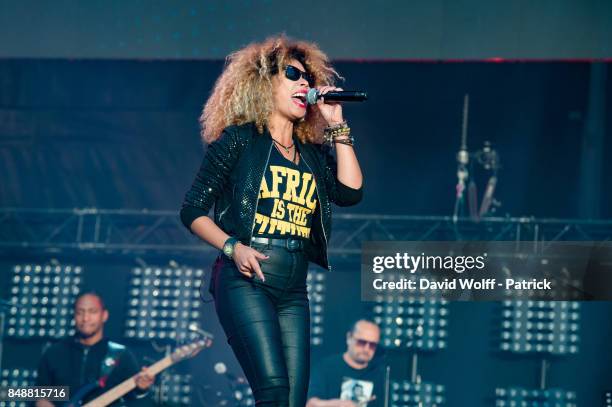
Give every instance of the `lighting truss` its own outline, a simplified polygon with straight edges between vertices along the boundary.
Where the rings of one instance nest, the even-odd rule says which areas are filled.
[[[198,335],[188,330],[189,324],[200,323],[200,313],[201,301],[199,297],[199,289],[204,272],[200,269],[184,268],[138,267],[132,269],[127,298],[127,314],[124,333],[126,337],[146,340],[151,339],[164,339],[182,341],[194,338]]]
[[[522,354],[532,353],[558,355],[576,354],[579,350],[580,302],[556,301],[515,301],[505,300],[502,307],[501,334],[500,349],[503,351]]]
[[[79,292],[82,279],[82,267],[70,265],[48,264],[25,264],[14,266],[10,293],[12,306],[9,311],[7,335],[11,337],[22,338],[47,337],[58,338],[74,334],[73,321],[73,304]]]
[[[110,210],[90,208],[59,210],[50,209],[0,208],[0,249],[21,250],[66,250],[119,252],[127,254],[147,252],[193,254],[201,260],[203,252],[214,255],[217,250],[203,243],[185,230],[176,211],[124,210]],[[605,221],[552,219],[489,217],[476,222],[468,218],[458,218],[456,223],[451,216],[411,216],[372,214],[336,214],[334,218],[334,232],[329,243],[329,255],[334,256],[361,254],[361,242],[378,240],[413,241],[445,241],[468,240],[493,241],[532,241],[536,244],[561,240],[572,241],[612,241],[612,221]]]
[[[583,280],[569,271],[574,269],[563,259],[541,255],[531,258],[526,258],[521,262],[515,259],[511,266],[510,263],[501,265],[501,270],[505,278],[511,278],[515,280],[528,280],[535,276],[536,271],[539,279],[547,278],[554,282],[552,288],[544,291],[531,289],[505,290],[505,297],[508,299],[525,300],[562,300],[566,301],[579,300],[584,294]],[[521,272],[526,270],[530,270],[526,273]]]

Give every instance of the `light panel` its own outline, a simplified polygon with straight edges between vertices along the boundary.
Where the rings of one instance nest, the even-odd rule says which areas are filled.
[[[579,352],[580,302],[554,301],[536,301],[508,300],[503,302],[502,310],[500,350],[515,353],[537,353],[558,355],[575,354]]]
[[[188,374],[175,374],[166,372],[154,387],[153,394],[159,394],[160,390],[161,392],[162,405],[191,406],[191,395],[193,391],[192,379],[192,375]]]
[[[10,292],[10,302],[15,305],[9,309],[7,335],[16,338],[59,338],[74,334],[73,321],[73,304],[79,293],[82,280],[82,267],[70,265],[46,264],[26,264],[14,266]]]
[[[0,372],[0,387],[9,387],[22,388],[28,386],[34,386],[36,381],[37,371],[29,369],[21,369],[5,369]],[[21,401],[18,402],[14,401],[0,401],[0,407],[24,407],[28,406],[29,402]]]
[[[199,323],[201,318],[200,312],[201,302],[199,295],[200,284],[204,273],[202,269],[182,268],[139,267],[132,269],[127,298],[127,312],[124,333],[126,337],[145,340],[156,339],[182,341],[193,339],[198,335],[188,330],[188,326],[193,323]]]
[[[441,299],[418,299],[395,296],[377,296],[374,304],[371,309],[374,321],[381,327],[381,343],[388,348],[415,349],[425,351],[434,351],[446,348],[448,339],[448,301]]]
[[[496,396],[495,407],[577,407],[576,393],[575,392],[552,388],[543,390],[539,389],[529,389],[514,387],[510,388],[497,388],[495,392]]]
[[[311,342],[312,346],[318,346],[323,343],[324,325],[323,326],[324,318],[325,292],[325,272],[315,271],[310,271],[307,276],[307,282],[308,296],[310,303],[310,320]]]
[[[443,385],[425,382],[415,383],[408,381],[391,381],[390,407],[435,407],[444,405],[445,401],[445,388]]]

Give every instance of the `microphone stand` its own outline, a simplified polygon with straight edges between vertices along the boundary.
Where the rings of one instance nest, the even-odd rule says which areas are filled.
[[[389,407],[390,393],[390,366],[387,365],[385,371],[385,390],[384,407]]]
[[[458,182],[456,186],[456,197],[453,215],[453,223],[456,223],[458,219],[460,211],[464,201],[464,193],[466,181],[469,175],[467,167],[469,160],[469,153],[467,149],[467,131],[469,107],[469,94],[465,94],[464,98],[461,139],[461,145],[456,157],[458,164],[457,172]]]
[[[460,148],[456,156],[457,164],[457,174],[456,197],[452,219],[455,226],[463,210],[466,199],[465,197],[466,185],[469,179],[469,185],[467,188],[468,195],[467,199],[470,218],[474,221],[478,222],[483,217],[490,213],[494,212],[501,204],[494,196],[498,180],[497,175],[498,170],[501,168],[498,154],[489,141],[485,141],[483,149],[472,153],[468,151],[467,143],[469,108],[469,94],[465,94],[464,98],[462,123],[461,140]],[[480,208],[478,208],[477,188],[474,175],[475,172],[474,163],[478,164],[486,171],[490,174],[483,196]]]

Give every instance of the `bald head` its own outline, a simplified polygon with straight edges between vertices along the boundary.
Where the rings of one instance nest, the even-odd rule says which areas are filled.
[[[380,340],[380,328],[374,322],[364,319],[360,319],[353,324],[352,329],[347,334],[347,356],[356,364],[366,366],[374,356],[376,351],[377,346]]]
[[[349,333],[353,334],[359,331],[365,332],[369,331],[374,332],[374,331],[378,332],[379,337],[380,335],[380,330],[377,324],[374,322],[368,319],[358,319],[352,326],[349,332]]]

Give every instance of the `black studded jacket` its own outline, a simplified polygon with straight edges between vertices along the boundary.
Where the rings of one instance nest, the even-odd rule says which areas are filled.
[[[207,215],[214,203],[214,222],[229,235],[236,237],[245,244],[249,245],[252,235],[261,183],[273,146],[272,138],[267,128],[261,136],[253,123],[226,127],[218,139],[209,145],[193,184],[185,196],[180,214],[183,223],[191,232],[191,224],[198,217]],[[305,246],[305,250],[309,260],[325,268],[330,269],[327,253],[327,246],[331,233],[331,202],[341,206],[349,206],[357,204],[362,199],[362,188],[354,189],[343,184],[337,179],[336,163],[328,148],[317,144],[303,143],[294,135],[293,140],[298,149],[301,158],[310,169],[316,182],[319,208],[315,211],[310,237]]]

